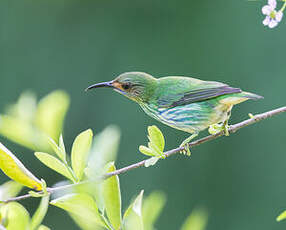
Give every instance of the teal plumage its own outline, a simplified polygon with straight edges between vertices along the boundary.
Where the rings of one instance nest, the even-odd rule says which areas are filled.
[[[120,75],[112,81],[91,85],[88,89],[103,87],[110,87],[121,94],[138,103],[146,114],[163,123],[174,128],[193,134],[192,138],[201,131],[214,124],[223,123],[225,128],[227,128],[227,124],[233,105],[238,104],[249,99],[259,99],[263,97],[252,93],[245,92],[238,88],[233,88],[226,84],[212,81],[204,81],[189,77],[174,76],[158,78],[157,79],[147,73],[137,72],[128,72]],[[187,138],[183,143],[184,147],[191,138]]]

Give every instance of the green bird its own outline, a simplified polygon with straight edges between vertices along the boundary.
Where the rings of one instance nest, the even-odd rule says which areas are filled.
[[[205,81],[189,77],[177,76],[171,76],[155,78],[149,74],[141,72],[127,72],[120,75],[111,81],[96,84],[89,86],[86,90],[103,87],[108,87],[113,89],[117,92],[138,103],[146,114],[168,126],[193,134],[181,143],[180,147],[184,147],[186,155],[190,155],[190,152],[188,143],[202,131],[215,124],[221,124],[221,130],[225,130],[225,135],[229,135],[228,130],[228,123],[233,105],[235,105],[250,99],[258,100],[264,97],[249,92],[245,92],[238,88],[233,88],[226,84],[213,81]]]

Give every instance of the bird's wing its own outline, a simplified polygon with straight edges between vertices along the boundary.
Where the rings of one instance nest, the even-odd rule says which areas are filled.
[[[230,94],[243,92],[238,88],[234,88],[222,83],[217,82],[201,81],[192,81],[193,79],[191,78],[187,80],[183,79],[183,81],[164,81],[162,85],[165,89],[163,93],[160,89],[157,99],[158,106],[162,108],[170,108],[174,107],[207,100],[220,96]]]

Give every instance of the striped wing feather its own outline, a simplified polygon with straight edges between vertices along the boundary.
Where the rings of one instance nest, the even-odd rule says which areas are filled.
[[[158,101],[158,106],[162,108],[171,108],[173,107],[185,105],[193,103],[207,100],[212,99],[216,97],[229,94],[238,93],[242,92],[241,89],[237,88],[233,88],[227,85],[216,87],[210,88],[206,88],[191,90],[188,92],[174,94],[170,94],[166,97],[161,97]]]
[[[223,86],[221,87],[204,89],[200,89],[192,91],[188,93],[184,94],[184,96],[177,101],[173,102],[170,106],[171,107],[179,106],[188,104],[202,101],[210,99],[227,94],[239,93],[242,91],[238,88],[234,88],[227,86]]]

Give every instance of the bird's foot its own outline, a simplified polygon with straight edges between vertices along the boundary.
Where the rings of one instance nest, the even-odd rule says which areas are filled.
[[[224,132],[225,136],[229,136],[230,135],[229,131],[229,127],[231,127],[226,123],[227,124],[223,124],[222,128]]]
[[[188,156],[191,156],[191,151],[190,150],[189,143],[182,143],[180,146],[180,148],[184,148],[184,149],[180,151],[180,153]]]
[[[208,131],[209,133],[213,135],[218,133],[222,131],[223,131],[225,136],[229,136],[229,129],[230,125],[229,127],[228,123],[224,123],[222,124],[218,124],[210,125]]]
[[[213,135],[222,131],[223,129],[223,124],[212,124],[214,125],[210,125],[208,131],[209,133]]]
[[[191,156],[190,145],[189,147],[189,142],[199,134],[197,133],[195,133],[193,134],[182,142],[180,146],[180,148],[185,148],[179,152],[185,155],[190,156]]]

